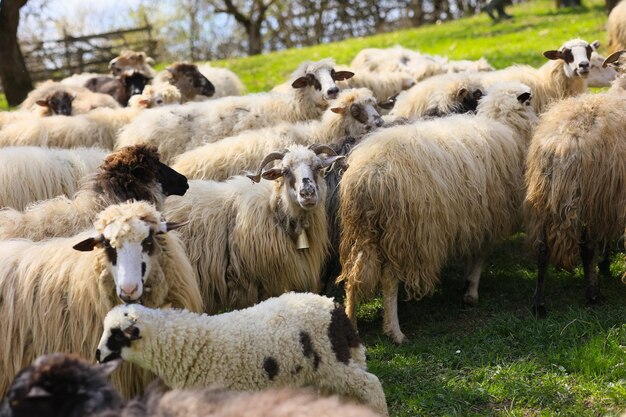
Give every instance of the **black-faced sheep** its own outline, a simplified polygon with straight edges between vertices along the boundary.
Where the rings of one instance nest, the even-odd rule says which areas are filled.
[[[20,105],[20,110],[31,110],[38,107],[37,102],[48,99],[58,93],[66,93],[73,97],[71,105],[71,114],[75,115],[87,113],[94,109],[102,107],[111,108],[119,108],[117,101],[107,94],[95,93],[84,87],[73,87],[50,80],[41,84],[37,88],[30,92],[24,101]]]
[[[292,123],[319,118],[327,107],[329,101],[336,98],[339,92],[336,82],[350,77],[352,73],[334,72],[332,60],[327,59],[316,62],[304,62],[293,74],[291,87],[287,93],[259,93],[236,97],[228,97],[202,102],[145,111],[121,131],[117,143],[117,147],[140,143],[148,143],[157,145],[165,163],[169,163],[174,156],[192,148],[249,130],[271,126],[283,121]]]
[[[133,95],[141,94],[145,86],[149,83],[150,79],[143,74],[138,72],[124,72],[116,77],[102,76],[90,79],[85,85],[90,91],[111,95],[121,106],[127,106],[129,100]]]
[[[144,201],[109,206],[97,216],[94,229],[69,238],[59,238],[38,242],[23,240],[0,240],[0,315],[4,318],[0,323],[0,395],[4,394],[15,374],[39,355],[49,352],[72,352],[91,358],[97,346],[103,318],[108,311],[123,300],[137,302],[154,307],[169,305],[201,312],[203,306],[196,280],[182,245],[177,236],[166,232],[179,225],[164,222],[153,206]],[[150,375],[127,368],[113,374],[113,380],[125,396],[135,393],[150,380]]]
[[[553,105],[541,118],[528,152],[526,167],[526,183],[527,191],[525,203],[527,236],[538,257],[537,285],[533,299],[533,309],[539,316],[546,316],[544,284],[549,262],[567,270],[573,270],[580,256],[582,260],[588,303],[599,303],[604,299],[598,288],[596,266],[598,261],[596,254],[624,233],[626,222],[626,186],[626,143],[622,122],[626,109],[626,96],[609,92],[602,94],[590,94],[567,99]]]
[[[0,404],[0,417],[72,417],[93,416],[104,411],[121,409],[123,402],[121,397],[117,391],[108,381],[108,377],[120,363],[113,361],[106,364],[96,365],[89,363],[75,355],[55,353],[40,356],[30,365],[21,370],[14,379],[4,399]]]
[[[183,195],[189,186],[185,177],[159,161],[159,155],[153,147],[139,145],[123,149],[108,156],[100,166],[97,171],[83,186],[73,199],[62,196],[49,200],[41,201],[29,207],[23,212],[10,209],[0,210],[0,238],[28,238],[34,240],[39,240],[51,237],[70,236],[90,226],[96,214],[107,206],[129,200],[143,200],[153,203],[160,209],[167,195]]]
[[[315,143],[333,142],[347,135],[358,137],[381,126],[383,122],[376,109],[376,100],[368,89],[349,89],[341,92],[337,99],[333,100],[321,119],[312,121],[293,124],[283,123],[278,126],[249,131],[196,148],[177,156],[172,167],[190,179],[204,179],[222,181],[234,175],[239,175],[251,170],[255,170],[266,155],[274,150],[283,149],[292,144],[311,145]]]
[[[357,399],[383,415],[387,415],[385,396],[378,378],[366,370],[365,350],[342,307],[329,298],[311,294],[287,293],[246,309],[213,316],[195,314],[184,310],[157,310],[138,305],[118,306],[109,312],[104,320],[104,330],[96,355],[97,360],[105,362],[119,357],[155,373],[171,388],[198,388],[214,384],[225,388],[243,390],[258,390],[274,387],[293,387],[314,386],[322,392],[343,395]]]
[[[340,205],[341,233],[340,254],[343,270],[338,280],[346,284],[346,306],[349,317],[356,323],[356,302],[374,293],[381,285],[384,299],[384,331],[398,343],[406,340],[398,324],[397,303],[399,283],[403,282],[409,297],[420,298],[431,293],[439,282],[439,274],[444,262],[452,256],[466,257],[468,264],[467,289],[464,299],[467,303],[476,303],[478,299],[478,285],[484,260],[491,246],[499,239],[507,237],[519,223],[523,196],[523,162],[526,149],[536,117],[530,106],[530,88],[517,82],[493,86],[479,103],[476,115],[458,115],[379,130],[372,134],[353,149],[348,159],[349,166],[340,183]]]
[[[60,195],[72,196],[79,190],[81,180],[84,176],[94,173],[107,155],[107,151],[98,148],[54,149],[35,147],[9,147],[0,149],[0,208],[9,207],[18,210],[24,210],[27,205],[36,201],[50,199]]]
[[[326,196],[326,185],[322,176],[323,170],[342,158],[324,146],[314,146],[310,149],[300,145],[293,145],[285,152],[274,152],[266,156],[260,165],[259,175],[249,177],[258,182],[262,176],[266,181],[254,184],[244,176],[234,177],[224,182],[190,180],[190,189],[184,197],[167,199],[164,214],[172,221],[190,221],[190,226],[180,231],[191,261],[197,274],[208,314],[226,309],[246,307],[268,297],[279,295],[288,290],[299,291],[318,291],[320,274],[328,249],[327,221],[323,203]],[[264,167],[273,161],[280,161],[276,166],[260,174]]]

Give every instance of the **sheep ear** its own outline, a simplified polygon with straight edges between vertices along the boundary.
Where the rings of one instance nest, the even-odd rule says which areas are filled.
[[[87,252],[92,251],[95,247],[100,245],[102,242],[102,236],[95,237],[97,238],[91,237],[86,239],[78,243],[73,246],[73,249],[80,251]]]
[[[599,49],[600,45],[600,41],[598,40],[594,40],[590,45],[593,49],[597,51]]]
[[[262,173],[262,178],[270,181],[275,180],[283,176],[283,173],[281,168],[272,168]]]
[[[531,97],[531,93],[527,92],[525,92],[518,96],[517,95],[517,100],[522,104],[524,104],[528,102],[530,102]]]
[[[39,386],[34,386],[36,387],[31,388],[28,393],[27,392],[26,398],[33,398],[50,397],[53,395],[52,394],[43,388]]]
[[[457,92],[457,97],[464,97],[467,93],[468,90],[465,88],[460,88]]]
[[[346,157],[342,155],[334,155],[336,156],[331,156],[322,160],[322,168],[325,168],[330,166],[339,161],[343,161]],[[348,165],[344,164],[342,164],[346,167]]]
[[[160,222],[159,225],[158,233],[160,234],[165,233],[169,231],[177,229],[188,224],[189,220],[182,222]]]
[[[603,68],[605,68],[610,64],[614,64],[612,65],[617,66],[620,64],[616,64],[616,62],[622,54],[626,52],[626,50],[621,50],[613,53],[606,58],[602,64]]]
[[[563,53],[557,50],[548,50],[543,53],[544,57],[545,57],[550,60],[564,59],[563,58]]]
[[[102,374],[100,375],[107,377],[122,363],[122,359],[117,359],[102,364],[94,365],[96,366],[96,370]]]
[[[333,112],[337,114],[344,115],[345,115],[347,111],[347,107],[335,107],[330,109]]]
[[[297,89],[306,87],[309,83],[308,79],[305,75],[305,77],[300,77],[294,81],[291,85],[292,87]]]
[[[37,99],[36,104],[43,107],[49,107],[49,103],[45,100],[38,100]]]
[[[400,93],[396,93],[388,98],[387,100],[378,103],[378,106],[386,110],[390,110],[394,107],[397,100],[397,98]]]
[[[337,71],[334,73],[334,77],[333,77],[335,81],[340,81],[345,80],[351,78],[355,75],[353,72],[349,71]]]

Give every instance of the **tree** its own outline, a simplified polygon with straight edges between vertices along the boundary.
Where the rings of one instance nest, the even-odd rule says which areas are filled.
[[[20,15],[20,8],[26,4],[27,0],[2,0],[0,3],[0,80],[4,89],[7,101],[11,106],[15,106],[22,102],[33,87],[31,79],[25,64],[23,56],[18,42],[17,33]]]
[[[266,19],[266,15],[269,8],[276,0],[252,0],[248,10],[246,11],[243,7],[239,8],[232,0],[223,0],[216,2],[215,13],[225,13],[233,16],[238,23],[245,29],[248,39],[248,55],[260,54],[263,50],[262,27]],[[244,4],[251,2],[245,1]]]

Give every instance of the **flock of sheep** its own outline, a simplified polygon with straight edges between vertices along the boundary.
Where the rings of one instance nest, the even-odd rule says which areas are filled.
[[[406,339],[398,322],[397,301],[400,283],[412,299],[428,295],[439,285],[441,267],[452,257],[467,260],[465,303],[477,304],[481,270],[492,248],[520,228],[525,230],[537,256],[539,268],[533,306],[538,315],[546,315],[543,286],[548,263],[571,270],[582,257],[589,302],[603,301],[597,286],[596,263],[626,225],[626,142],[618,122],[626,110],[626,56],[620,49],[605,59],[597,53],[598,44],[574,38],[543,54],[548,60],[540,69],[518,64],[496,71],[485,61],[455,61],[402,48],[361,50],[349,66],[338,66],[330,59],[302,63],[287,82],[269,92],[244,95],[241,82],[231,71],[181,62],[155,74],[145,53],[126,51],[110,63],[112,75],[79,74],[59,82],[47,81],[32,92],[17,111],[0,113],[0,286],[0,412],[0,416],[78,415],[118,416],[247,415],[383,416],[388,414],[382,385],[366,368],[365,349],[355,328],[358,303],[382,291],[384,310],[383,331],[399,344]],[[338,282],[345,288],[345,307],[319,294]],[[310,385],[320,393],[352,398],[370,408],[296,389]],[[606,93],[586,94],[588,84],[612,87]],[[600,271],[608,272],[606,259],[600,262]],[[99,366],[84,360],[96,357]]]

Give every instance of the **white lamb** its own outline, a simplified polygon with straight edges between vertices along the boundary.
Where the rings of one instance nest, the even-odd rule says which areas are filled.
[[[155,373],[171,388],[199,388],[214,384],[225,388],[243,390],[260,390],[271,387],[292,387],[315,386],[322,392],[349,396],[367,404],[383,415],[388,415],[384,393],[377,377],[366,370],[365,349],[341,307],[331,299],[313,294],[288,293],[243,310],[212,316],[194,314],[184,310],[156,310],[137,305],[118,306],[109,312],[104,321],[104,330],[96,355],[97,360],[105,362],[119,357]]]
[[[49,199],[61,195],[71,196],[78,191],[81,180],[84,176],[94,173],[104,159],[108,152],[98,148],[79,148],[70,150],[62,149],[50,149],[35,147],[9,147],[0,149],[0,207],[9,207],[22,211],[28,204],[36,201]]]
[[[197,274],[207,312],[213,313],[227,309],[248,307],[265,298],[282,294],[286,291],[319,291],[320,276],[328,251],[329,243],[328,228],[325,209],[326,185],[322,176],[323,170],[344,157],[338,156],[327,146],[314,146],[310,149],[300,145],[293,145],[284,152],[272,152],[260,163],[259,176],[236,176],[224,182],[196,180],[190,181],[190,188],[182,198],[173,197],[166,201],[164,215],[171,221],[189,221],[189,226],[181,230],[181,237],[187,248],[187,252]],[[261,170],[272,161],[280,161],[277,165],[261,174]]]
[[[236,74],[228,69],[219,67],[213,67],[208,63],[206,63],[198,66],[198,70],[208,79],[209,79],[215,88],[215,94],[210,98],[215,99],[228,96],[240,96],[244,93],[245,89],[244,85]]]
[[[157,146],[164,162],[168,163],[177,155],[206,143],[212,142],[248,130],[271,126],[283,121],[296,122],[320,118],[328,105],[328,101],[336,98],[339,90],[335,82],[352,77],[352,73],[333,71],[333,60],[326,59],[316,62],[305,62],[293,73],[291,89],[285,93],[260,93],[234,97],[224,97],[220,99],[144,111],[143,113],[121,131],[117,143],[117,147],[140,143],[148,143]]]
[[[244,132],[238,135],[220,140],[183,153],[176,158],[173,168],[190,179],[205,179],[221,181],[249,170],[255,170],[261,162],[263,157],[274,150],[283,149],[292,144],[311,145],[315,143],[328,143],[346,136],[358,137],[382,125],[382,121],[376,109],[376,100],[368,89],[350,89],[342,91],[337,99],[331,102],[331,106],[319,120],[295,124],[283,123],[278,126]]]

